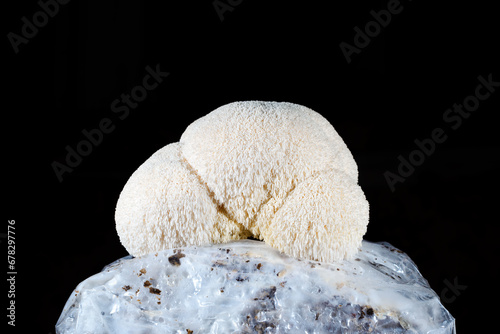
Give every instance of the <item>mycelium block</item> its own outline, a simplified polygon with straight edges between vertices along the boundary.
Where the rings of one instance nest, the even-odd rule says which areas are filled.
[[[365,241],[354,259],[333,263],[324,263],[291,257],[260,241],[244,240],[223,244],[199,247],[195,246],[165,250],[136,258],[126,257],[106,267],[103,271],[81,282],[71,294],[56,326],[57,334],[92,334],[237,333],[404,333],[451,334],[455,332],[455,321],[409,257],[403,252],[387,243],[373,243]]]

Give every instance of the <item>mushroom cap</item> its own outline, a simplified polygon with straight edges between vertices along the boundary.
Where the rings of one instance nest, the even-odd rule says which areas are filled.
[[[328,170],[316,174],[300,183],[289,195],[282,206],[270,220],[266,220],[268,225],[262,228],[264,240],[270,245],[289,255],[294,257],[326,262],[334,262],[353,257],[361,245],[363,236],[367,229],[369,206],[363,192],[359,186],[355,184],[343,173],[337,170]]]
[[[249,229],[263,204],[271,198],[283,197],[298,184],[316,172],[333,168],[342,171],[357,182],[357,166],[349,150],[332,126],[322,116],[308,108],[296,104],[255,101],[229,103],[190,124],[179,141],[183,144],[183,155],[213,193],[216,201],[226,209],[231,217]]]
[[[138,256],[165,249],[180,247],[188,245],[205,245],[233,240],[223,236],[238,235],[243,235],[241,227],[228,220],[218,209],[205,185],[201,182],[196,174],[192,172],[181,155],[181,143],[172,143],[157,151],[133,173],[123,189],[118,200],[115,214],[116,228],[121,242],[130,254]]]
[[[125,186],[118,201],[115,218],[120,240],[130,253],[137,256],[167,248],[218,243],[253,236],[292,256],[323,261],[336,261],[354,254],[361,243],[368,221],[368,204],[361,189],[357,184],[357,166],[345,143],[326,119],[312,110],[300,105],[284,102],[245,101],[231,103],[220,107],[189,125],[181,137],[180,142],[168,145],[151,156],[131,177]]]

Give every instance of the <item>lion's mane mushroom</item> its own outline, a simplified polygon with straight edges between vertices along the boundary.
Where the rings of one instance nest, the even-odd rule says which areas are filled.
[[[260,239],[287,254],[299,258],[330,262],[352,257],[360,245],[368,223],[368,204],[362,190],[357,184],[357,166],[348,148],[329,122],[319,114],[301,105],[282,102],[245,101],[224,105],[189,125],[178,143],[169,144],[155,153],[135,171],[126,184],[118,200],[115,217],[117,230],[122,243],[132,255],[138,256],[168,248],[219,243],[250,237]]]

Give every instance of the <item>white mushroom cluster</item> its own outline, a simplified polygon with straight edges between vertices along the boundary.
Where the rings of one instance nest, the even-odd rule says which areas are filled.
[[[130,254],[137,256],[170,248],[220,243],[251,237],[259,239],[293,257],[329,262],[350,258],[358,251],[367,227],[369,216],[369,205],[358,183],[357,165],[344,142],[327,120],[313,110],[300,105],[282,102],[244,101],[224,105],[189,125],[178,142],[170,144],[157,151],[134,172],[124,187],[117,204],[115,216],[116,226],[121,242]]]

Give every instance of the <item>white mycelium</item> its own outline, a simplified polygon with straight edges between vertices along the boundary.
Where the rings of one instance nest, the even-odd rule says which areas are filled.
[[[225,244],[202,247],[195,246],[166,250],[132,259],[123,259],[107,267],[101,272],[81,282],[70,296],[56,326],[56,334],[119,334],[208,333],[215,334],[238,333],[328,333],[414,334],[418,333],[437,334],[455,334],[455,320],[440,303],[439,298],[420,274],[416,266],[406,254],[386,243],[377,244],[364,241],[355,259],[332,264],[301,260],[287,256],[260,241],[242,240]]]

